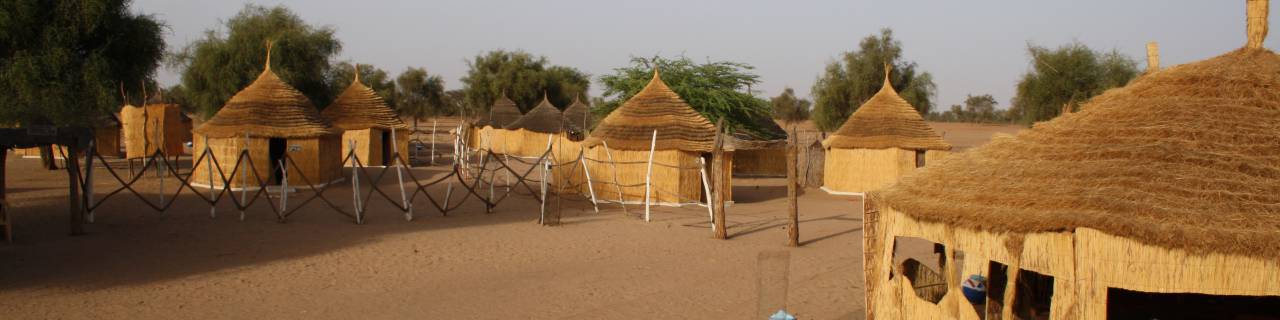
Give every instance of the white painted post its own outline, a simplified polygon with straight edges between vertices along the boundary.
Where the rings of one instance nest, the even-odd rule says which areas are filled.
[[[651,184],[652,174],[653,160],[656,147],[656,140],[657,130],[654,130],[651,141],[651,148],[648,160],[645,187],[645,221],[648,222],[651,220],[651,196],[652,188]]]
[[[585,150],[580,149],[580,156],[578,160],[582,166],[586,179],[586,183],[588,187],[591,202],[595,213],[599,213],[598,206],[594,190],[592,183],[591,178],[585,158]]]
[[[214,190],[213,174],[214,160],[209,145],[207,136],[203,136],[204,146],[206,159],[205,163],[207,170],[209,186],[209,195],[211,200],[216,199],[216,194]],[[210,214],[210,218],[216,218],[216,201],[215,203],[211,203]],[[229,184],[223,187],[225,188],[229,188]]]
[[[351,156],[352,172],[353,204],[356,216],[357,224],[363,224],[363,215],[361,209],[361,202],[359,183],[359,168],[361,167],[358,161],[358,157],[355,155],[356,145],[356,141],[353,139],[349,141],[349,151]]]
[[[401,159],[401,157],[398,152],[398,141],[395,128],[391,128],[391,135],[393,150],[396,150],[392,154],[396,165],[396,169],[401,198],[402,198],[402,204],[407,210],[405,217],[406,221],[413,221],[413,216],[412,203],[409,202],[406,191],[404,187],[404,179],[403,175],[404,163]],[[434,138],[433,140],[433,147],[434,145]]]
[[[711,229],[714,234],[717,227],[715,224],[712,201],[712,192],[711,194],[707,170],[707,165],[705,159],[701,157],[697,157],[701,165],[700,173],[704,191],[706,195],[706,205],[711,223]]]
[[[618,174],[616,163],[606,142],[608,141],[602,140],[602,145],[604,148],[607,157],[610,164],[611,170],[613,174],[614,186],[618,193],[618,202],[622,207],[624,211],[624,214],[629,214],[629,213],[625,205],[625,199],[624,195]]]
[[[280,212],[283,214],[287,209],[287,203],[289,191],[288,188],[288,177],[287,164],[283,159],[279,159],[281,160],[277,160],[279,165],[283,171],[282,180],[282,184],[280,189],[281,195],[281,207]]]
[[[436,137],[437,121],[434,117],[432,123],[431,141],[431,145],[429,158],[429,162],[432,166],[435,164],[434,159],[436,152]]]

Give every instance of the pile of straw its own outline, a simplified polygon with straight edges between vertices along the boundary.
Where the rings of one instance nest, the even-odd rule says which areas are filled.
[[[885,81],[880,91],[856,110],[836,132],[823,142],[824,147],[832,148],[857,149],[861,148],[870,149],[898,148],[912,150],[950,150],[951,146],[925,122],[918,112],[893,89],[886,73]]]
[[[1144,75],[1125,87],[1109,91],[1093,99],[1078,111],[1040,124],[1013,137],[997,137],[990,144],[928,166],[890,188],[872,195],[879,203],[920,220],[987,231],[1021,233],[1069,231],[1083,227],[1161,247],[1199,254],[1214,252],[1272,258],[1280,256],[1280,89],[1280,56],[1267,49],[1246,47],[1209,60],[1183,65]]]
[[[605,118],[584,142],[584,146],[591,147],[607,141],[609,147],[622,150],[649,150],[653,133],[656,129],[657,135],[656,150],[678,150],[696,152],[708,152],[712,150],[716,133],[716,127],[684,101],[660,79],[659,74],[655,71],[653,79],[642,90]]]
[[[341,93],[335,101],[322,112],[322,116],[336,128],[342,130],[353,130],[374,129],[389,130],[393,129],[402,130],[409,128],[392,109],[385,105],[385,100],[369,87],[360,82],[358,69],[351,85]]]

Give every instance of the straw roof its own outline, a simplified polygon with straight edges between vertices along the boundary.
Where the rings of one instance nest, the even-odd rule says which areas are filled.
[[[1200,254],[1214,252],[1272,258],[1280,256],[1280,90],[1280,55],[1264,48],[1244,48],[1211,59],[1170,68],[1142,76],[1124,88],[1113,89],[1091,100],[1082,110],[1040,124],[1013,137],[998,137],[987,145],[943,160],[904,178],[900,183],[874,195],[882,204],[919,219],[987,231],[1020,233],[1069,231],[1084,227],[1154,245]]]
[[[579,129],[586,129],[589,115],[589,107],[576,96],[573,102],[569,107],[564,109],[563,114],[569,126]]]
[[[328,124],[306,96],[280,79],[270,68],[270,55],[268,50],[267,66],[254,82],[236,94],[211,118],[192,132],[212,138],[224,138],[241,136],[247,133],[259,137],[286,138],[307,138],[340,133]]]
[[[638,93],[612,112],[601,122],[584,142],[584,146],[594,146],[606,141],[610,148],[625,150],[649,150],[653,133],[657,131],[656,150],[677,150],[697,152],[707,152],[712,151],[716,133],[716,127],[684,101],[660,79],[659,74],[656,70],[649,84]]]
[[[486,120],[486,124],[493,126],[495,128],[504,128],[522,117],[522,114],[515,102],[510,99],[503,93],[494,103],[490,108],[489,116]]]
[[[360,82],[358,69],[356,69],[354,79],[351,85],[342,92],[329,107],[320,114],[336,128],[342,130],[355,130],[372,129],[389,130],[394,129],[401,130],[408,129],[407,125],[400,119],[398,115],[385,104],[385,100],[369,87]]]
[[[523,129],[541,133],[559,133],[565,130],[563,113],[551,103],[550,103],[545,94],[541,103],[520,118],[505,127],[510,130]]]
[[[893,89],[889,80],[889,69],[886,67],[886,74],[882,89],[857,109],[836,132],[823,142],[825,147],[852,149],[856,148],[875,149],[896,148],[918,150],[951,150],[951,145],[947,143],[928,125],[917,111]]]
[[[753,117],[751,125],[754,131],[740,130],[733,132],[730,137],[728,144],[732,149],[737,150],[770,149],[785,146],[788,133],[775,121],[768,115]]]

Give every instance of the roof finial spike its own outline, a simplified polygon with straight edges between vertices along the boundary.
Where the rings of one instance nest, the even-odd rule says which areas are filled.
[[[1263,48],[1263,44],[1268,32],[1269,0],[1246,0],[1247,30],[1247,43],[1246,48],[1253,49],[1258,49]]]
[[[890,63],[886,62],[884,65],[884,74],[885,72],[883,86],[891,88],[892,87],[891,82],[891,77],[890,79],[892,69],[892,65]]]
[[[654,68],[653,80],[654,79],[660,79],[660,72],[659,67],[655,65]]]
[[[1147,43],[1147,72],[1151,72],[1158,71],[1160,67],[1159,48],[1158,43],[1154,41]]]
[[[266,43],[266,47],[267,51],[266,55],[265,70],[268,71],[270,70],[271,57],[271,53],[273,45],[273,41],[271,40],[267,40]]]

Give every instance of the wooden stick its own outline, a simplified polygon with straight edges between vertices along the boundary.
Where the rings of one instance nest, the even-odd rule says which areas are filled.
[[[714,217],[714,224],[720,227],[716,229],[713,237],[716,239],[727,239],[727,227],[725,213],[725,209],[724,188],[726,187],[725,180],[723,141],[723,117],[717,123],[717,127],[712,153],[713,168],[715,176],[714,182],[715,186],[713,195]]]
[[[707,202],[706,204],[712,231],[715,232],[717,227],[715,220],[711,189],[707,173],[707,163],[703,157],[697,157],[702,167],[700,171],[701,179],[705,193]]]
[[[95,219],[93,207],[94,202],[93,193],[93,156],[96,151],[96,139],[90,139],[88,149],[85,153],[85,179],[84,193],[86,204],[86,219],[88,223],[94,223]]]
[[[606,141],[602,139],[602,145],[608,158],[612,173],[613,174],[614,186],[618,193],[618,202],[622,207],[625,215],[630,215],[625,204],[625,198],[620,181],[616,164]]]
[[[788,142],[785,150],[786,154],[786,169],[788,185],[788,210],[790,222],[789,233],[789,246],[796,247],[800,246],[799,239],[798,198],[798,190],[797,177],[798,173],[797,162],[797,146],[794,126],[788,138]]]
[[[429,159],[429,164],[433,165],[435,164],[434,160],[436,152],[436,138],[437,120],[433,117],[432,125],[431,140],[431,145]]]
[[[203,141],[205,148],[204,152],[207,158],[204,164],[206,165],[209,185],[209,195],[211,200],[216,198],[213,176],[214,157],[210,149],[207,136],[202,136]],[[216,218],[216,203],[211,203],[210,212],[210,218]],[[230,185],[229,184],[223,187],[229,189]]]
[[[413,219],[412,203],[408,201],[407,194],[404,185],[404,180],[403,173],[404,163],[401,159],[398,148],[398,140],[396,136],[396,128],[391,128],[391,135],[393,150],[392,156],[394,157],[393,162],[395,163],[398,182],[402,202],[402,206],[406,209],[405,216],[406,221],[412,221]],[[434,154],[434,135],[433,137],[433,156]],[[433,121],[433,129],[434,127],[434,119]]]
[[[652,135],[651,144],[651,148],[648,159],[645,186],[645,213],[644,217],[646,222],[651,221],[651,212],[650,208],[651,204],[651,192],[652,188],[651,184],[653,161],[656,145],[656,140],[657,130],[654,130]]]
[[[580,153],[578,161],[579,161],[584,171],[583,171],[586,178],[586,183],[588,187],[591,202],[595,213],[599,213],[598,203],[596,197],[592,183],[591,178],[585,158],[585,150],[580,146]]]
[[[63,156],[72,161],[65,161],[65,166],[68,173],[69,183],[69,192],[70,234],[74,236],[84,234],[83,223],[82,200],[80,195],[79,168],[78,160],[74,160],[74,155],[79,152],[78,146],[74,143],[66,146],[69,154]]]
[[[363,218],[359,184],[359,171],[360,164],[358,160],[358,156],[355,155],[356,145],[356,141],[353,139],[349,141],[349,150],[351,155],[352,171],[353,205],[355,209],[356,223],[359,224],[363,224]]]
[[[249,163],[249,161],[245,161],[246,166],[242,166],[245,170],[241,172],[242,183],[241,188],[241,205],[247,207],[247,199],[248,183],[247,178],[249,170],[255,170]],[[246,159],[249,157],[248,148],[250,142],[249,137],[249,133],[246,132],[244,142],[242,146],[242,151]],[[244,209],[241,209],[239,218],[240,222],[245,220],[245,213]],[[239,161],[245,159],[237,159]]]
[[[278,164],[281,168],[283,172],[282,177],[280,192],[281,192],[281,207],[280,212],[287,212],[287,203],[289,191],[288,190],[288,178],[287,165],[284,159],[278,159]]]

